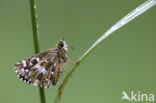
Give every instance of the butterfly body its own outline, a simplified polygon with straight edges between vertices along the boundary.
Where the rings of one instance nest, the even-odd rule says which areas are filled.
[[[63,72],[64,66],[64,65],[68,60],[67,49],[67,45],[63,38],[56,44],[56,48],[49,49],[47,50],[30,57],[21,61],[16,63],[14,66],[14,68],[20,78],[25,82],[27,82],[32,84],[36,86],[42,87],[49,88],[50,84],[56,85],[57,82],[61,76]]]

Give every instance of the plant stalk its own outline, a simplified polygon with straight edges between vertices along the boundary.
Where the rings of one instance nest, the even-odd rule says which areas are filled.
[[[33,36],[34,48],[35,54],[40,52],[39,45],[38,37],[39,33],[38,28],[37,18],[36,7],[37,9],[36,5],[35,0],[30,0],[30,10],[31,14],[32,28]],[[45,95],[44,90],[43,88],[39,88],[40,98],[41,103],[46,103],[45,99]]]
[[[126,24],[134,19],[138,16],[142,14],[143,13],[148,10],[156,4],[156,0],[148,0],[142,4],[135,9],[129,13],[124,17],[116,23],[109,29],[100,37],[94,42],[91,46],[78,60],[67,76],[66,76],[64,80],[60,86],[57,93],[55,100],[55,103],[59,103],[61,99],[61,98],[64,88],[66,85],[69,79],[72,75],[72,74],[77,68],[84,59],[95,49],[98,45],[102,43],[103,40],[115,31],[117,30]]]

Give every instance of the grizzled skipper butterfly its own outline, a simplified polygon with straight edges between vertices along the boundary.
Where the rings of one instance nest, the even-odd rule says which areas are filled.
[[[57,81],[58,81],[62,74],[64,69],[64,65],[68,60],[67,49],[67,45],[64,39],[62,39],[57,43],[55,48],[52,48],[44,51],[28,58],[18,62],[14,65],[14,68],[20,79],[24,81],[25,82],[27,82],[36,86],[47,88],[49,88],[50,84],[56,85]]]

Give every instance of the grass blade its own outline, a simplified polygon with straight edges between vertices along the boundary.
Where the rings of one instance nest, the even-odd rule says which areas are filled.
[[[94,42],[91,46],[78,60],[75,65],[71,70],[67,76],[65,78],[63,82],[60,86],[57,93],[55,100],[55,103],[59,103],[61,99],[61,98],[64,88],[72,74],[77,68],[82,61],[97,47],[100,43],[102,43],[103,40],[115,31],[117,30],[129,22],[134,19],[138,16],[140,15],[152,7],[156,4],[156,0],[147,0],[147,1],[139,6],[124,17],[115,24],[109,29],[99,38]]]

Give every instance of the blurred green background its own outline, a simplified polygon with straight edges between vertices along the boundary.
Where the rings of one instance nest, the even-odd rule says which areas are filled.
[[[156,22],[156,6],[148,11],[114,33],[110,36],[92,52],[78,68],[69,81],[64,91],[61,103],[123,103],[121,100],[123,90],[129,93],[131,91],[145,93],[152,93],[156,95],[156,80],[155,82],[156,74]],[[45,0],[37,0],[37,8],[39,27],[39,42],[41,51],[54,47],[58,40],[64,37],[68,44],[72,45],[76,48],[73,50],[69,49],[68,53],[71,59],[76,62],[76,61],[91,45],[91,44],[116,22],[132,10],[144,2],[146,0]],[[17,76],[13,68],[14,64],[19,61],[34,54],[30,13],[29,0],[0,0],[0,45],[1,49],[0,58],[0,98],[0,103],[40,103],[39,94],[39,89],[36,87],[22,82]],[[46,99],[47,103],[53,103],[58,87],[66,75],[65,72],[56,87],[51,86],[49,89],[45,89]],[[68,68],[71,69],[72,65],[67,63]]]

